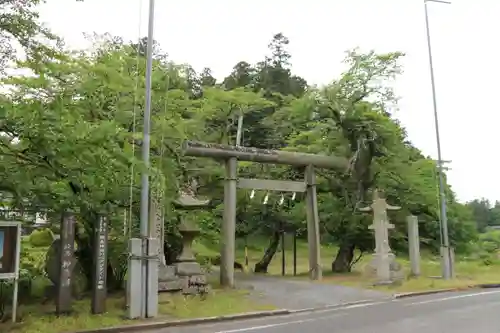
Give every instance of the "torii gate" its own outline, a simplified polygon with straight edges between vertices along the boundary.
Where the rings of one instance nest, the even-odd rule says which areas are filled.
[[[317,202],[315,173],[314,168],[341,169],[345,170],[348,166],[348,159],[340,157],[310,154],[236,146],[190,141],[185,141],[183,145],[183,151],[186,156],[220,159],[225,161],[224,210],[222,230],[222,239],[220,281],[221,285],[227,287],[234,287],[234,279],[235,242],[236,220],[236,194],[237,188],[296,192],[306,192],[308,242],[309,252],[309,277],[313,280],[320,280],[322,276],[320,260],[320,241],[319,220]],[[306,167],[305,177],[304,181],[291,181],[237,178],[237,160],[264,163],[280,164]]]

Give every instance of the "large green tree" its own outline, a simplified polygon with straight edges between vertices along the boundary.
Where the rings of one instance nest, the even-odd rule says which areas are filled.
[[[112,215],[129,208],[136,213],[139,190],[139,173],[143,167],[139,158],[142,144],[141,135],[144,93],[144,59],[136,56],[133,47],[112,40],[108,43],[100,43],[93,54],[59,54],[51,59],[19,61],[19,65],[29,69],[36,75],[21,77],[9,77],[3,81],[12,88],[0,107],[0,132],[4,133],[0,140],[1,171],[1,188],[12,196],[14,207],[21,208],[28,203],[36,209],[49,212],[71,209],[79,211],[85,232],[78,236],[80,257],[84,261],[92,257],[86,252],[91,251],[91,233],[96,214],[105,211]],[[180,73],[180,68],[157,59],[153,77],[152,132],[151,140],[152,154],[150,171],[154,193],[162,193],[161,199],[165,205],[175,197],[178,184],[164,181],[166,179],[177,179],[182,169],[178,160],[180,143],[184,136],[182,112],[191,102],[185,90],[186,84]],[[119,234],[123,223],[115,224],[115,231]],[[90,261],[83,266],[90,277]],[[167,103],[174,95],[175,103]]]
[[[27,58],[35,60],[53,56],[55,51],[55,47],[63,41],[40,22],[37,7],[47,1],[43,0],[2,0],[0,3],[0,71],[4,70],[6,66],[18,56],[18,51],[22,50]],[[84,1],[82,0],[73,0],[76,1]]]
[[[180,149],[182,140],[190,139],[227,144],[235,144],[238,119],[243,116],[242,145],[262,148],[283,149],[347,157],[350,162],[346,170],[319,170],[318,198],[323,241],[339,244],[339,250],[332,262],[333,272],[349,271],[355,261],[355,252],[363,253],[373,250],[372,237],[367,227],[371,222],[370,215],[359,213],[359,208],[369,203],[371,190],[382,189],[390,202],[404,208],[390,216],[398,226],[391,234],[396,251],[406,247],[404,217],[411,213],[421,219],[423,244],[433,249],[439,246],[438,204],[436,194],[436,165],[409,142],[404,129],[390,111],[398,105],[390,82],[400,73],[401,53],[378,54],[374,52],[349,51],[345,59],[346,71],[323,87],[309,87],[304,79],[293,74],[288,39],[282,34],[276,34],[269,45],[269,55],[255,65],[240,61],[219,85],[208,67],[197,73],[191,66],[171,63],[155,40],[152,88],[151,176],[153,196],[166,210],[165,223],[169,232],[175,233],[176,220],[171,202],[178,194],[179,187],[194,177],[197,181],[197,194],[211,197],[214,205],[207,212],[193,215],[202,229],[204,237],[216,243],[220,234],[223,170],[217,161],[184,157]],[[96,36],[92,52],[65,52],[38,42],[36,37],[44,36],[54,41],[59,40],[39,24],[34,7],[38,2],[6,1],[7,12],[19,19],[1,27],[5,39],[19,40],[28,52],[27,60],[14,62],[16,67],[30,70],[34,75],[23,77],[7,77],[2,81],[12,89],[0,97],[0,192],[13,208],[41,210],[54,215],[64,209],[78,210],[82,228],[77,237],[80,262],[90,278],[92,251],[90,237],[97,214],[107,211],[112,217],[112,245],[120,249],[128,236],[123,236],[123,212],[134,232],[137,226],[140,174],[144,167],[140,158],[145,90],[145,53],[147,37],[131,44],[112,36]],[[280,205],[280,193],[272,195],[267,205],[261,204],[265,193],[258,193],[252,201],[246,192],[239,192],[236,233],[242,238],[254,233],[269,239],[269,245],[254,270],[264,273],[277,250],[280,232],[285,224],[303,232],[305,228],[304,204],[299,196],[293,205]],[[446,198],[449,208],[451,238],[457,248],[474,237],[472,207],[458,204],[451,189],[446,186]],[[239,174],[245,177],[302,180],[304,169],[239,162]],[[122,262],[109,267],[117,286],[124,275]],[[12,52],[5,60],[14,60]]]

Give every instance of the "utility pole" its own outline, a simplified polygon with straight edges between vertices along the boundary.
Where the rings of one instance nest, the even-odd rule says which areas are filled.
[[[148,168],[150,167],[150,135],[151,113],[151,103],[152,95],[151,91],[152,85],[152,73],[153,51],[154,17],[154,10],[155,0],[149,0],[149,21],[148,26],[147,49],[146,57],[147,61],[146,66],[145,89],[145,104],[143,126],[142,159],[145,167],[141,176],[141,191],[140,214],[140,231],[141,237],[146,238],[148,235],[149,200],[149,172]]]
[[[445,4],[451,4],[451,2],[440,0],[424,0],[425,17],[426,35],[427,39],[428,53],[430,72],[433,103],[436,138],[438,157],[438,175],[440,199],[440,217],[442,229],[443,241],[442,251],[443,259],[443,278],[447,280],[452,278],[452,265],[450,251],[448,232],[447,209],[443,171],[443,164],[441,152],[439,125],[437,108],[437,104],[435,83],[433,63],[430,33],[428,11],[428,2],[433,2]]]
[[[443,240],[443,231],[442,224],[441,215],[439,212],[439,218],[437,222],[439,224],[440,236],[440,246],[442,249],[444,245]],[[452,169],[449,167],[444,166],[444,164],[447,164],[452,162],[449,160],[442,160],[441,163],[443,172],[444,171],[448,171]],[[438,207],[440,207],[441,203],[441,198],[439,184],[438,182],[437,190],[437,197]],[[437,183],[438,181],[439,163],[438,159],[433,161],[436,162],[436,168],[435,179]]]
[[[129,319],[156,317],[158,313],[158,259],[153,257],[158,256],[158,241],[149,235],[149,209],[150,205],[149,198],[150,138],[152,86],[152,80],[154,29],[154,22],[155,0],[149,0],[149,15],[146,58],[145,93],[145,102],[143,126],[142,155],[142,159],[144,166],[141,176],[140,223],[140,238],[133,238],[129,240],[129,260],[127,284],[127,295],[128,315]]]

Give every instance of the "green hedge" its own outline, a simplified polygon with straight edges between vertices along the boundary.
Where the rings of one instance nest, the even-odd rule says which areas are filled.
[[[45,229],[41,229],[33,231],[31,235],[29,236],[29,240],[30,244],[34,247],[47,247],[51,245],[53,241],[53,234],[51,230],[47,228],[43,228]]]

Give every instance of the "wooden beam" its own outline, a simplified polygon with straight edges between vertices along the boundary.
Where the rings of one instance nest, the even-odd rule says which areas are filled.
[[[342,157],[311,154],[265,149],[261,149],[249,147],[233,146],[209,143],[190,141],[183,142],[183,151],[186,156],[201,157],[207,157],[217,159],[226,159],[234,157],[241,161],[250,161],[262,163],[266,163],[281,164],[295,166],[305,166],[312,165],[319,168],[336,169],[346,169],[348,166],[348,160]]]
[[[306,186],[305,182],[295,181],[270,180],[268,179],[257,179],[239,178],[237,184],[238,188],[244,189],[265,190],[273,191],[292,192],[306,192]]]

